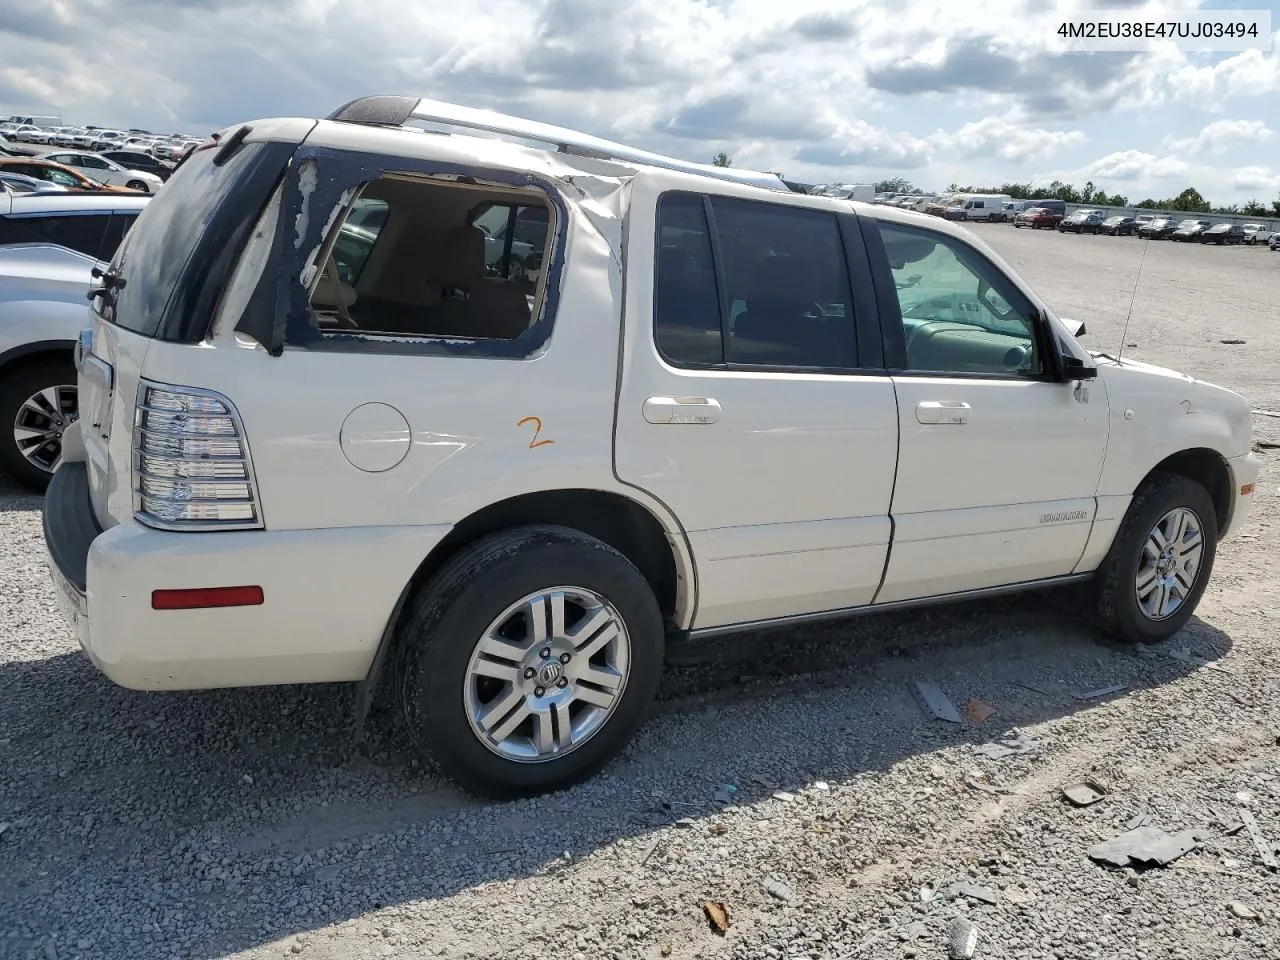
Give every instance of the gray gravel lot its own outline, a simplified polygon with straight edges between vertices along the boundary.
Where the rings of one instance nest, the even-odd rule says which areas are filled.
[[[977,958],[1259,958],[1280,956],[1280,874],[1266,870],[1238,814],[1249,810],[1270,845],[1280,843],[1280,698],[1275,652],[1280,590],[1276,553],[1280,466],[1268,450],[1252,520],[1222,554],[1196,620],[1174,641],[1143,653],[1102,641],[1074,614],[1072,597],[1020,597],[719,641],[676,658],[652,719],[625,756],[598,779],[556,796],[496,806],[468,801],[412,765],[391,720],[379,718],[366,745],[352,745],[347,726],[352,691],[336,686],[147,695],[113,687],[83,659],[58,616],[44,570],[38,499],[0,489],[0,958],[173,958],[298,956],[326,960],[386,957],[621,958],[945,958],[948,924],[962,914],[978,927]],[[1280,410],[1280,253],[1156,243],[1147,250],[1128,335],[1128,354],[1228,384],[1264,409]],[[978,227],[1064,316],[1088,320],[1090,345],[1116,350],[1143,242],[1127,238],[1061,236],[996,225]],[[1169,866],[1142,871],[1098,867],[1086,853],[1142,815],[1171,832],[1201,828],[1201,845]],[[973,697],[996,709],[987,720],[956,725],[925,718],[910,688],[928,678],[962,707]],[[1032,752],[992,760],[974,748],[1020,731],[1039,745]],[[1107,789],[1101,802],[1077,809],[1058,790],[1085,777]],[[730,927],[717,934],[702,911],[705,900],[725,904]],[[951,900],[945,891],[957,880],[983,888]],[[1080,695],[1118,684],[1125,688],[1091,701]],[[1261,438],[1279,426],[1257,417]]]

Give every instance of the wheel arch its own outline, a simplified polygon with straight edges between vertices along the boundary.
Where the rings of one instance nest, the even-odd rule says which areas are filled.
[[[75,341],[68,340],[50,339],[30,342],[10,349],[0,354],[0,380],[10,374],[18,361],[39,362],[45,360],[65,359],[68,363],[73,361]]]
[[[405,585],[391,613],[365,679],[361,681],[355,702],[355,729],[358,737],[391,656],[397,628],[410,597],[454,556],[469,544],[497,530],[529,524],[552,524],[576,529],[611,545],[635,565],[653,588],[664,619],[674,629],[685,629],[692,618],[694,599],[694,576],[693,559],[683,532],[672,520],[664,521],[661,511],[624,494],[600,489],[557,489],[523,493],[485,506],[461,520],[425,557]]]
[[[1181,450],[1168,456],[1153,467],[1143,479],[1139,487],[1145,486],[1157,474],[1172,474],[1185,477],[1198,483],[1205,488],[1214,504],[1218,540],[1229,527],[1234,501],[1230,469],[1224,457],[1215,450],[1205,447],[1194,447]]]

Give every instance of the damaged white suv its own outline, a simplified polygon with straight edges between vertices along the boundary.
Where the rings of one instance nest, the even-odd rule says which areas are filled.
[[[968,230],[910,211],[791,192],[776,176],[687,164],[545,125],[425,100],[378,97],[355,101],[325,120],[270,119],[231,128],[191,156],[142,214],[98,286],[77,351],[81,413],[48,491],[43,524],[56,582],[88,657],[117,684],[150,690],[331,681],[359,682],[358,714],[388,683],[438,769],[479,795],[516,796],[559,788],[589,775],[621,751],[655,691],[668,640],[1088,580],[1103,628],[1135,642],[1165,639],[1188,621],[1208,581],[1218,544],[1240,528],[1257,475],[1249,407],[1237,394],[1170,371],[1089,353],[999,256]]]

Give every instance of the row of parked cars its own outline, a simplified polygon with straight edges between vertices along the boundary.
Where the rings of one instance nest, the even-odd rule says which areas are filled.
[[[36,144],[94,152],[125,151],[144,154],[161,161],[174,161],[200,143],[203,139],[184,134],[156,134],[140,129],[119,130],[92,126],[79,127],[62,125],[42,126],[21,121],[32,118],[12,117],[0,123],[0,135],[16,143]]]
[[[1149,214],[1125,215],[1109,215],[1099,210],[1078,210],[1066,217],[1061,200],[1032,207],[1015,215],[1012,222],[1015,228],[1047,229],[1082,234],[1132,236],[1148,239],[1207,243],[1223,245],[1269,243],[1272,249],[1276,248],[1275,239],[1278,235],[1261,223],[1214,222],[1205,218],[1186,218],[1181,220]]]

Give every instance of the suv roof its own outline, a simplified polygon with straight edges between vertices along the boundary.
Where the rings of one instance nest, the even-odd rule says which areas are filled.
[[[372,126],[395,127],[422,133],[423,127],[410,126],[411,122],[467,128],[485,133],[511,136],[553,145],[557,152],[607,160],[615,160],[644,166],[685,172],[782,191],[791,192],[789,187],[775,174],[685,161],[643,150],[571,129],[491,111],[431,99],[396,96],[369,96],[350,101],[325,119]]]

